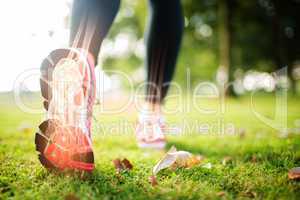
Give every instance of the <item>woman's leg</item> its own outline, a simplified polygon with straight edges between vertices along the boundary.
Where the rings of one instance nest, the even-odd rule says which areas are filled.
[[[44,99],[44,106],[47,111],[47,115],[48,119],[39,126],[39,130],[36,134],[35,139],[36,150],[38,151],[39,159],[42,165],[47,168],[53,168],[58,170],[71,169],[91,172],[94,168],[94,156],[91,144],[91,131],[92,111],[95,95],[95,87],[94,64],[89,57],[82,59],[83,52],[73,49],[56,49],[47,56],[42,63],[41,68],[41,92]],[[120,0],[74,0],[71,28],[70,46],[77,48],[82,48],[91,53],[96,61],[101,44],[111,25],[119,7]],[[75,60],[65,59],[67,57]]]
[[[147,81],[147,88],[146,103],[145,107],[141,112],[139,116],[139,122],[136,129],[137,140],[140,148],[152,148],[159,149],[165,147],[166,142],[165,135],[167,131],[166,125],[163,117],[160,112],[160,106],[166,96],[174,71],[179,50],[183,31],[183,18],[181,8],[180,0],[149,0],[150,8],[150,19],[146,35],[147,47],[146,46],[147,53],[146,64],[148,72]]]
[[[174,71],[182,37],[184,23],[183,22],[183,18],[180,0],[149,0],[150,8],[150,18],[146,35],[147,53],[146,64],[148,72],[147,80],[148,82],[146,102],[154,106],[161,104],[165,97],[169,88],[169,84],[172,79]]]
[[[91,53],[97,63],[97,58],[99,53],[100,47],[103,40],[107,34],[119,9],[120,4],[120,0],[74,0],[73,4],[71,22],[70,46],[77,48],[82,48],[86,50]]]

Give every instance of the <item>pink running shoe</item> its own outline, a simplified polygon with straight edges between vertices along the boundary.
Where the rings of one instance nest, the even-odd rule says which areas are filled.
[[[92,112],[95,96],[95,85],[94,62],[91,56],[81,50],[75,49],[57,49],[51,53],[42,63],[41,68],[41,78],[40,80],[41,92],[44,99],[44,107],[47,111],[46,120],[40,124],[39,129],[35,136],[36,149],[39,154],[39,159],[42,165],[49,169],[56,169],[63,170],[68,169],[84,171],[92,171],[94,168],[94,158],[91,139],[91,128]]]
[[[147,114],[141,114],[139,117],[138,123],[136,129],[136,134],[138,146],[141,148],[159,149],[163,149],[164,148],[166,144],[166,140],[165,135],[163,131],[165,124],[159,115]]]

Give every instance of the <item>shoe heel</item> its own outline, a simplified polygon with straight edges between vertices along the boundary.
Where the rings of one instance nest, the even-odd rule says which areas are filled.
[[[39,133],[38,131],[35,135],[35,141],[36,151],[38,152],[38,156],[39,160],[44,167],[48,169],[56,169],[56,167],[43,155],[45,151],[45,150],[50,143],[50,136],[51,134],[49,130],[51,130],[50,127],[51,127],[49,121],[49,120],[42,122],[39,127]]]

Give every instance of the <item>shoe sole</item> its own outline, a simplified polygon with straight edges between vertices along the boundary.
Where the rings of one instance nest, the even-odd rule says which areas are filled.
[[[53,78],[53,72],[55,67],[59,61],[67,57],[72,53],[71,59],[74,59],[76,56],[76,51],[75,53],[70,49],[59,49],[50,53],[50,55],[42,62],[41,69],[41,74],[40,85],[42,96],[44,100],[43,104],[46,111],[48,111],[49,107],[49,103],[52,98],[52,89],[49,83],[51,83]],[[40,124],[38,132],[35,135],[35,142],[36,150],[38,153],[38,157],[40,162],[45,168],[57,170],[61,168],[59,168],[44,156],[44,153],[48,146],[52,144],[51,137],[53,136],[55,127],[55,120],[48,119]],[[76,154],[72,155],[72,160],[85,163],[94,164],[94,156],[92,150],[91,152],[81,153]]]

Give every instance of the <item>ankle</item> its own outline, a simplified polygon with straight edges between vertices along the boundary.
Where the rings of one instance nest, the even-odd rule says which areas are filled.
[[[143,107],[143,111],[141,111],[147,114],[158,115],[162,114],[161,113],[161,105],[158,103],[152,103],[146,102],[144,106]]]

